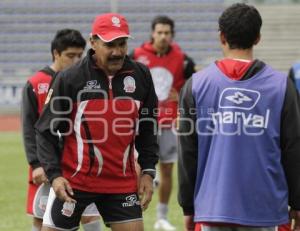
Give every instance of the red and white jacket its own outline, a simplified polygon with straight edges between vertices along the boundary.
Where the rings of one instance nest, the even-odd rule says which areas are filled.
[[[104,72],[96,66],[92,56],[94,52],[90,50],[85,58],[79,63],[59,73],[56,77],[48,94],[44,110],[36,125],[38,144],[38,157],[50,181],[61,175],[68,179],[74,189],[90,192],[101,193],[120,193],[135,192],[137,188],[137,179],[134,162],[134,148],[139,152],[138,162],[143,170],[155,170],[155,165],[158,161],[157,152],[158,148],[156,135],[157,121],[155,110],[157,106],[157,99],[149,70],[143,65],[126,58],[123,67],[112,77],[106,76]],[[59,152],[58,138],[55,134],[58,129],[64,138],[64,147],[62,153]]]

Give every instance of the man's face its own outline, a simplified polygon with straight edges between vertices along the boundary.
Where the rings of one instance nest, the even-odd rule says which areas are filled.
[[[152,33],[153,44],[158,47],[162,48],[166,48],[169,47],[172,41],[173,35],[171,30],[171,26],[167,24],[156,24],[154,29]]]
[[[55,49],[54,51],[54,55],[55,61],[58,65],[59,67],[59,71],[63,70],[74,64],[80,60],[82,56],[84,49],[82,48],[74,47],[70,47],[68,48],[60,53],[60,55]]]
[[[126,54],[127,54],[127,38],[119,38],[107,43],[102,41],[101,39],[91,39],[91,44],[92,48],[95,52],[97,63],[107,74],[112,75],[113,75],[122,68]]]

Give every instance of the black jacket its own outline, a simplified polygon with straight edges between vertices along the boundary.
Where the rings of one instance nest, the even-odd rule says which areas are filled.
[[[28,79],[23,89],[22,95],[21,112],[21,116],[23,137],[23,141],[26,155],[28,163],[33,169],[41,166],[37,156],[37,151],[34,125],[37,121],[40,114],[41,113],[48,90],[48,88],[55,74],[55,72],[48,66],[47,66]]]
[[[158,160],[157,152],[158,148],[156,134],[157,123],[154,109],[157,107],[157,100],[150,72],[144,65],[135,62],[126,57],[123,67],[115,75],[110,82],[108,76],[100,69],[96,65],[92,57],[94,52],[90,50],[85,58],[78,64],[58,74],[55,79],[49,92],[44,110],[36,125],[38,144],[38,157],[50,181],[61,175],[69,179],[73,187],[83,191],[106,192],[121,192],[132,189],[136,186],[133,157],[134,147],[139,152],[138,162],[143,170],[155,170],[155,165]],[[123,129],[129,134],[123,136],[114,133],[114,129],[120,128],[116,122],[121,117]],[[61,154],[59,150],[58,139],[56,134],[57,129],[64,137],[64,148]],[[129,133],[136,130],[138,135]],[[133,111],[128,110],[135,104]],[[101,139],[107,135],[106,140]],[[115,159],[110,159],[112,154]],[[126,119],[130,120],[127,124]]]

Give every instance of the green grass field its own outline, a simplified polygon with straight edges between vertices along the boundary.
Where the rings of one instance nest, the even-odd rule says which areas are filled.
[[[23,149],[21,135],[18,133],[0,133],[0,209],[0,231],[29,231],[31,226],[31,218],[25,214],[25,210],[27,187],[28,168]],[[182,216],[182,212],[176,200],[177,186],[176,178],[175,176],[172,197],[170,202],[169,217],[171,223],[175,225],[179,231],[183,230],[182,225],[183,220]],[[154,222],[156,218],[155,209],[157,201],[157,192],[155,192],[150,206],[144,214],[145,231],[152,231]],[[177,172],[174,170],[174,177]],[[111,229],[103,229],[107,231]]]

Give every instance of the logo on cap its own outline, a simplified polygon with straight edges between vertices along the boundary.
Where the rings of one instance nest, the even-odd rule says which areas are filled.
[[[117,27],[121,27],[120,23],[120,19],[118,17],[114,16],[113,16],[111,20],[112,20],[113,26]]]

